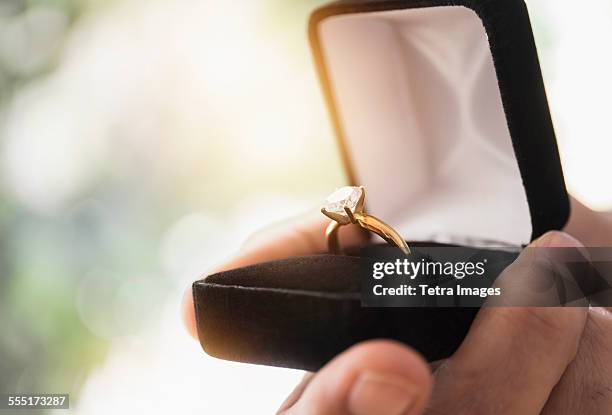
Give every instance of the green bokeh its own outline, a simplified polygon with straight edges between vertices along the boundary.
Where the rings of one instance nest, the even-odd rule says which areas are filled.
[[[227,169],[226,161],[232,157],[221,143],[212,141],[208,150],[214,155],[200,171],[172,170],[175,176],[148,180],[142,177],[124,177],[110,167],[101,166],[97,176],[68,209],[50,216],[27,210],[4,186],[4,180],[0,181],[0,339],[0,393],[71,393],[73,401],[78,398],[79,388],[92,368],[103,361],[109,346],[109,340],[99,337],[82,323],[75,301],[81,281],[93,267],[101,267],[118,275],[109,285],[128,275],[148,274],[162,291],[169,284],[159,272],[159,241],[163,232],[178,217],[194,210],[204,210],[222,216],[242,198],[256,195],[262,182],[270,192],[294,188],[304,195],[318,190],[317,184],[329,179],[329,172],[320,172],[319,164],[333,162],[330,153],[317,160],[306,160],[292,172],[264,172],[254,177],[237,172],[223,181],[233,185],[224,187],[219,181],[218,172]],[[109,6],[110,0],[5,0],[0,3],[0,18],[3,26],[17,21],[35,7],[53,8],[65,15],[67,25],[61,39],[66,40],[81,18]],[[288,46],[300,44],[296,59],[308,64],[304,16],[321,1],[284,2],[277,0],[260,1],[269,26],[268,30],[281,36],[290,27],[304,29],[289,31]],[[6,115],[5,111],[19,91],[54,71],[61,60],[63,42],[48,51],[48,59],[31,72],[20,73],[0,59],[0,124]],[[302,182],[300,173],[305,169],[313,171],[314,177]],[[194,175],[202,180],[181,180]],[[333,180],[341,180],[341,175],[336,173]],[[204,196],[201,189],[211,189]],[[0,133],[0,146],[5,138]]]

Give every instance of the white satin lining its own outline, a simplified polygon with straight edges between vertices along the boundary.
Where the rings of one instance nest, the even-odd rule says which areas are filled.
[[[505,118],[487,37],[481,21],[473,11],[462,7],[438,7],[333,16],[321,22],[319,34],[353,170],[359,183],[367,187],[367,206],[370,212],[389,223],[408,239],[447,242],[483,239],[518,245],[528,242],[532,233],[528,206]]]

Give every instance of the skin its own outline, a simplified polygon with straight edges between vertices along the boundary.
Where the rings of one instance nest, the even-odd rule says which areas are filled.
[[[287,415],[315,414],[336,415],[491,414],[612,414],[612,315],[608,310],[584,307],[566,308],[509,308],[497,307],[481,309],[460,349],[449,359],[429,366],[419,354],[407,346],[388,340],[374,340],[355,345],[336,357],[316,374],[308,374],[281,406],[277,413]],[[326,248],[323,236],[326,221],[315,216],[283,224],[271,230],[259,233],[247,242],[239,254],[215,271],[220,271],[264,261],[324,252]],[[550,232],[532,244],[543,247],[612,246],[612,215],[593,211],[572,199],[572,216],[564,232]],[[183,314],[188,331],[196,338],[195,316],[191,293],[189,289],[185,296]],[[529,267],[532,260],[523,255],[499,277],[503,281],[521,277],[521,267]],[[353,227],[343,227],[341,237],[344,245],[357,245],[365,241],[365,235]]]

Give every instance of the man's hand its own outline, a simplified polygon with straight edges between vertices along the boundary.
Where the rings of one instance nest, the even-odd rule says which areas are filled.
[[[278,413],[287,415],[306,414],[404,415],[409,414],[540,414],[608,414],[612,412],[612,317],[606,310],[579,308],[482,308],[463,344],[451,358],[436,364],[433,372],[417,352],[404,345],[389,340],[375,340],[356,345],[336,357],[316,374],[309,374],[281,406]],[[219,269],[227,269],[264,261],[323,252],[325,248],[324,233],[325,221],[310,219],[278,228],[246,245],[242,255]],[[556,247],[581,247],[580,243],[566,234],[553,231],[534,243],[539,246]],[[196,337],[193,305],[190,290],[185,297],[185,321],[192,334]],[[364,236],[348,227],[342,237],[345,245],[358,244]],[[511,266],[503,273],[506,278],[519,271],[517,266]]]

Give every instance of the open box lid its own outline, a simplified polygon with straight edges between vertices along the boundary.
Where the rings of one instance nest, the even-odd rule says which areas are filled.
[[[367,209],[393,226],[407,239],[482,244],[487,241],[515,245],[525,244],[550,230],[562,229],[569,217],[569,205],[553,127],[528,14],[523,0],[348,0],[333,3],[314,12],[310,22],[310,38],[320,79],[351,184],[367,186]]]

